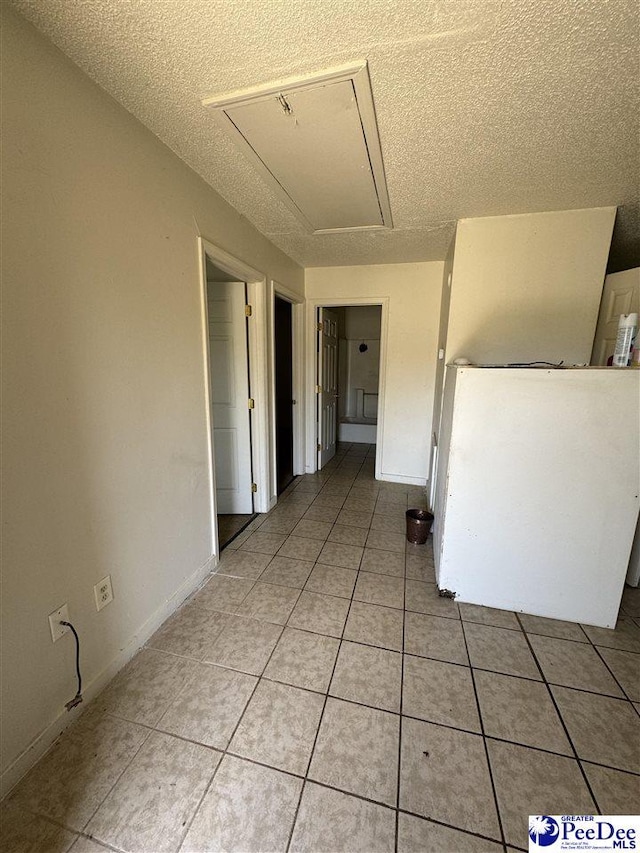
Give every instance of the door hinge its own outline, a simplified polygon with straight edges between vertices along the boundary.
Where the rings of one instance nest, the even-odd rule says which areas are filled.
[[[250,304],[246,304],[245,307],[245,316],[247,317],[251,317],[252,315],[252,307]]]
[[[253,398],[249,398],[248,403],[248,408],[250,409],[254,409],[255,405],[255,402]]]
[[[323,324],[322,322],[318,322],[317,325],[317,331],[322,332],[323,330]]]
[[[317,394],[321,393],[322,389],[320,385],[316,385],[315,388],[315,393]]]
[[[317,445],[317,450],[319,453],[322,449],[322,446],[319,442]]]
[[[252,493],[256,493],[257,491],[257,485],[256,483],[252,483],[251,488]]]

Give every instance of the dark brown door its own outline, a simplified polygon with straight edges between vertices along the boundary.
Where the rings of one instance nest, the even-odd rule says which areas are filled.
[[[276,443],[277,493],[280,494],[293,479],[293,434],[292,335],[292,304],[276,296],[275,303],[275,385]]]

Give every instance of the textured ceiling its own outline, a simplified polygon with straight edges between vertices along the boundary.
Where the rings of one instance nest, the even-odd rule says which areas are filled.
[[[79,66],[148,127],[273,242],[304,266],[395,262],[443,259],[458,218],[609,205],[619,206],[610,269],[640,265],[639,33],[637,0],[367,0],[359,5],[350,0],[10,0],[11,4],[57,44]],[[395,229],[391,232],[309,235],[232,144],[200,99],[361,59],[368,59]]]

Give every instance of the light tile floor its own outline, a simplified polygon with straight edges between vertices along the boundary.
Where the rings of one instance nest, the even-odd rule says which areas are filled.
[[[269,515],[258,516],[224,553],[218,573],[171,618],[22,782],[2,809],[3,849],[17,853],[125,851],[422,851],[495,851],[527,848],[527,816],[531,813],[635,813],[640,801],[640,591],[627,589],[615,632],[457,603],[437,596],[431,547],[405,544],[405,510],[422,502],[419,488],[375,482],[373,447],[345,446],[321,474],[298,478]]]

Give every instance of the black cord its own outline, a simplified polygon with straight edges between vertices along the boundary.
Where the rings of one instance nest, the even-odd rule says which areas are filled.
[[[537,361],[526,363],[510,363],[505,366],[509,367],[518,367],[541,366],[547,366],[551,367],[558,368],[562,366],[564,362],[562,359],[559,363],[555,363],[544,361]]]
[[[68,627],[74,635],[76,644],[76,670],[78,683],[78,687],[76,695],[73,700],[66,704],[67,709],[69,710],[80,702],[82,701],[82,679],[80,669],[80,642],[78,634],[75,628],[70,622],[61,620],[60,624]]]

